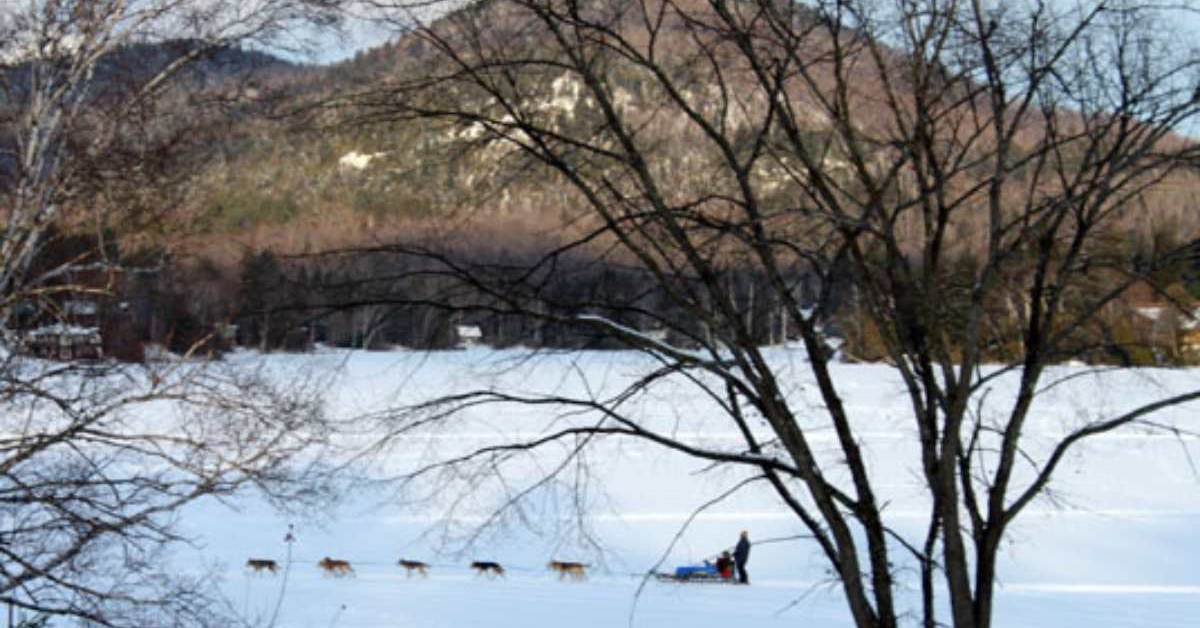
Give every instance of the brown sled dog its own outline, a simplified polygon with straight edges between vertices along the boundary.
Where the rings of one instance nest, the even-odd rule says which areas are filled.
[[[344,560],[332,559],[328,557],[324,557],[317,565],[327,575],[331,575],[337,577],[354,575],[354,571],[348,561]]]
[[[254,559],[252,558],[247,560],[246,567],[255,573],[269,572],[271,574],[276,574],[278,571],[278,565],[275,560],[267,559]]]
[[[476,571],[477,575],[504,576],[505,572],[504,568],[498,563],[490,561],[476,561],[471,563],[470,567]]]
[[[400,559],[397,564],[405,569],[406,573],[406,577],[410,577],[415,572],[423,577],[427,577],[429,565],[423,562],[414,560]]]
[[[547,568],[559,574],[559,579],[562,580],[568,577],[576,581],[581,581],[586,579],[586,569],[587,565],[578,562],[562,561],[553,560],[547,563]]]

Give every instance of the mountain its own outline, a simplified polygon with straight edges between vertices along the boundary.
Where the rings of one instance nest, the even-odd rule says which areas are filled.
[[[194,100],[215,96],[203,119],[184,119],[184,140],[194,152],[164,165],[162,176],[186,180],[181,197],[150,199],[175,211],[173,220],[159,225],[171,251],[191,265],[175,284],[206,282],[211,296],[188,301],[206,330],[282,290],[316,302],[328,297],[319,287],[303,295],[297,286],[282,287],[287,255],[402,241],[451,248],[472,256],[519,265],[552,243],[564,241],[595,225],[579,192],[558,173],[519,150],[523,125],[534,125],[565,137],[613,141],[601,103],[552,46],[544,25],[516,14],[506,2],[478,2],[443,17],[431,26],[431,34],[451,39],[473,36],[498,60],[496,90],[520,90],[516,112],[506,112],[486,90],[453,80],[404,91],[451,64],[428,40],[413,33],[325,68],[293,65],[255,51],[219,50],[181,77],[179,95]],[[612,104],[631,130],[665,196],[683,208],[696,198],[719,210],[720,199],[736,198],[736,184],[717,146],[669,98],[682,99],[704,118],[722,124],[736,152],[754,147],[753,121],[763,119],[770,103],[717,30],[698,36],[678,14],[647,23],[637,12],[605,14],[611,37],[623,36],[634,50],[656,46],[658,66],[680,89],[669,97],[651,70],[610,49],[594,57]],[[1195,178],[1180,175],[1146,193],[1149,208],[1112,248],[1124,256],[1159,243],[1142,235],[1168,233],[1179,238],[1195,238],[1200,217],[1187,210],[1200,200]],[[571,291],[608,283],[602,292],[636,295],[642,280],[616,247],[572,250],[579,273],[554,286],[568,302]],[[829,119],[797,80],[790,89],[802,140],[816,149],[834,179],[853,167]],[[804,197],[787,156],[759,164],[746,175],[764,209],[794,216]],[[106,61],[104,80],[114,84],[122,74],[143,76],[194,43],[183,41],[168,47],[132,47]],[[861,71],[851,85],[854,115],[863,133],[879,133],[887,124],[886,105],[871,95],[881,90],[879,72]],[[351,256],[332,258],[302,269],[313,283],[340,280],[349,285],[380,274],[380,261]],[[608,181],[618,193],[637,193],[620,165],[580,152],[566,155],[566,167],[593,176],[612,173]],[[744,300],[761,315],[764,338],[774,333],[768,309],[753,286],[754,268],[736,267],[731,280],[748,287]],[[371,315],[353,315],[332,335],[337,343],[368,343]],[[880,142],[865,167],[886,168],[895,147]],[[970,258],[970,229],[958,224],[955,253]],[[828,89],[833,78],[818,67],[809,91]],[[808,43],[816,55],[831,42],[817,28]],[[224,98],[224,85],[267,85]],[[586,12],[636,4],[580,2]],[[682,0],[672,5],[702,14],[708,3]],[[905,60],[898,51],[880,48],[884,65]],[[411,316],[423,325],[443,320],[422,311]],[[1069,125],[1080,120],[1072,111],[1059,111],[1056,118]],[[1037,142],[1036,129],[1020,136],[1023,147]],[[267,326],[289,334],[299,321]],[[508,342],[528,342],[521,332],[506,335]],[[922,232],[911,224],[897,224],[917,238]],[[160,115],[193,118],[190,109]],[[415,343],[399,334],[381,341]],[[767,134],[764,141],[785,143],[783,137]],[[448,109],[469,115],[436,115]],[[734,260],[736,249],[721,252]]]
[[[99,93],[111,88],[139,85],[156,76],[178,60],[193,54],[197,58],[188,63],[177,76],[190,89],[205,89],[234,79],[252,77],[261,78],[300,74],[306,67],[285,60],[268,52],[233,46],[211,46],[196,39],[174,39],[155,43],[134,43],[121,46],[102,57],[97,63],[89,85]],[[0,82],[6,89],[0,92],[0,98],[10,98],[14,103],[27,93],[36,63],[55,63],[13,60],[0,65]]]
[[[153,43],[136,43],[122,46],[103,56],[97,63],[91,76],[81,85],[88,111],[98,113],[127,102],[135,92],[183,58],[196,55],[163,85],[178,94],[189,94],[193,100],[229,93],[261,92],[265,87],[298,80],[310,68],[295,64],[263,51],[227,46],[212,47],[192,38]],[[35,70],[41,69],[41,80],[61,80],[59,62],[53,60],[35,61],[11,60],[0,64],[0,191],[11,182],[15,173],[15,130],[21,125],[20,110],[34,88]],[[245,118],[245,111],[227,107],[226,112],[234,118]],[[72,132],[71,140],[79,140],[86,132]],[[94,123],[84,122],[79,128],[86,129]],[[171,112],[164,112],[160,117],[167,118]]]
[[[240,243],[293,252],[345,245],[461,221],[469,214],[486,215],[488,224],[474,229],[500,233],[515,241],[530,237],[529,228],[567,220],[581,200],[556,173],[523,157],[511,142],[498,141],[493,129],[440,116],[411,120],[394,88],[447,63],[427,39],[411,33],[339,64],[319,69],[294,82],[294,110],[308,113],[275,128],[257,127],[206,174],[208,195],[194,206],[196,220],[218,246],[228,246],[230,233],[240,238]],[[524,63],[512,79],[528,96],[520,102],[531,122],[576,138],[603,132],[603,114],[578,75],[556,67],[545,26],[523,18],[504,2],[475,2],[433,23],[431,32],[454,39],[481,25],[482,42],[497,53],[547,59],[541,70]],[[616,55],[598,56],[618,108],[651,156],[656,174],[679,196],[723,193],[732,183],[711,141],[675,107],[664,106],[665,94],[645,69]],[[657,59],[683,86],[681,97],[710,119],[722,118],[735,140],[746,123],[767,111],[765,96],[748,77],[744,61],[727,49],[708,60],[681,17],[667,13],[654,31]],[[1195,179],[1183,176],[1151,191],[1154,219],[1136,227],[1140,232],[1167,224],[1179,233],[1200,234],[1200,218],[1185,209],[1200,200]],[[806,142],[827,148],[822,158],[831,170],[850,168],[844,150],[831,140],[830,121],[806,94],[797,92],[793,97]],[[872,95],[881,91],[879,73],[863,69],[854,79],[854,114],[865,131],[877,131],[888,123],[886,105]],[[448,82],[443,89],[426,91],[433,104],[472,110],[504,123],[487,94]],[[783,164],[751,173],[767,203],[787,206],[799,196]],[[636,46],[648,46],[645,23],[635,11],[613,11],[610,29]],[[719,70],[734,93],[731,110],[723,113],[712,76]],[[703,16],[708,3],[684,0],[671,5]],[[585,12],[633,4],[594,2],[579,3]],[[889,163],[891,146],[882,146],[874,156],[876,168]],[[828,44],[828,38],[815,28],[809,46],[818,51]],[[818,70],[812,89],[832,89],[832,79]],[[883,47],[884,63],[901,60],[901,53]],[[1028,146],[1037,141],[1037,128],[1017,138]],[[1064,110],[1056,113],[1068,124],[1074,114]],[[813,16],[798,10],[797,20],[814,20]]]

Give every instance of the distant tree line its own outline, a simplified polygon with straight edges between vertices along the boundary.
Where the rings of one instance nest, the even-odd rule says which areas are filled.
[[[584,321],[596,316],[677,347],[690,348],[709,342],[713,333],[702,320],[678,309],[646,271],[631,262],[578,250],[542,258],[513,249],[496,252],[468,246],[436,248],[427,244],[349,250],[313,255],[286,255],[267,250],[248,251],[234,264],[207,259],[175,260],[161,252],[139,252],[122,260],[128,271],[118,289],[126,322],[104,332],[120,335],[121,343],[155,343],[177,353],[200,347],[213,354],[238,346],[264,351],[305,351],[319,343],[343,348],[440,350],[458,346],[457,326],[478,326],[487,345],[502,347],[619,349],[626,343]],[[1089,328],[1079,330],[1071,352],[1092,362],[1132,365],[1192,363],[1195,357],[1179,353],[1179,329],[1195,325],[1189,319],[1200,284],[1200,259],[1193,245],[1169,264],[1145,268],[1145,280]],[[815,313],[846,359],[885,360],[880,331],[865,313],[845,268],[821,275],[799,265],[786,274],[790,290],[798,301],[821,311]],[[773,345],[795,339],[796,329],[766,275],[750,265],[731,259],[717,277],[756,345]],[[989,305],[995,327],[1014,323],[1027,307],[1016,295]],[[949,273],[943,279],[949,286],[960,280],[965,295],[973,261],[961,259],[961,274]],[[1137,312],[1149,303],[1169,313],[1170,322],[1155,321]],[[466,284],[456,275],[465,268],[491,279],[485,284]],[[1123,257],[1151,256],[1123,242],[1111,254]],[[996,360],[1005,358],[1014,348],[997,344],[987,349]],[[140,357],[140,350],[123,350],[117,357]],[[1094,290],[1104,290],[1105,282],[1097,281]]]
[[[627,263],[580,254],[559,256],[552,264],[513,252],[481,259],[464,252],[435,252],[421,248],[391,247],[384,249],[300,257],[281,257],[269,251],[251,252],[242,259],[238,273],[238,300],[234,320],[239,344],[260,349],[299,349],[317,342],[338,346],[370,349],[397,346],[419,349],[440,349],[456,346],[456,326],[469,325],[480,328],[485,343],[497,347],[516,346],[559,348],[622,348],[621,342],[578,322],[581,317],[598,316],[680,346],[693,345],[710,331],[672,307],[669,299],[649,281],[645,271]],[[790,334],[788,322],[765,288],[765,276],[750,269],[731,264],[721,279],[754,331],[754,341],[764,345],[784,342]],[[508,290],[463,285],[447,271],[461,265],[480,269]],[[791,277],[797,295],[814,301],[816,287],[803,269],[797,269]],[[542,313],[539,317],[526,316],[515,305]]]

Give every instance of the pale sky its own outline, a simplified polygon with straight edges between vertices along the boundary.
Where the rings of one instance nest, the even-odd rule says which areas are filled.
[[[388,41],[395,33],[394,29],[379,25],[363,19],[352,19],[345,22],[342,35],[327,34],[317,37],[317,48],[312,59],[307,61],[320,64],[326,64],[350,58],[358,51],[370,49]]]
[[[389,40],[395,33],[395,27],[382,26],[364,17],[352,17],[346,20],[344,27],[345,34],[340,38],[330,34],[323,35],[319,39],[318,49],[312,58],[304,61],[322,64],[331,63],[352,57],[356,52],[377,46]],[[1200,17],[1191,11],[1200,11],[1200,3],[1196,0],[1179,0],[1172,6],[1176,16],[1171,26],[1177,32],[1163,36],[1172,38],[1184,33],[1193,34],[1200,31]],[[426,6],[439,14],[452,6],[461,4],[463,0],[440,3],[433,3]],[[359,9],[359,15],[366,15],[367,9]],[[1069,5],[1073,0],[1057,0]],[[7,0],[0,0],[1,4]]]
[[[395,23],[385,24],[380,20],[370,20],[372,14],[379,15],[380,5],[393,4],[393,8],[387,11],[393,18],[402,19],[406,16],[414,16],[422,20],[432,20],[456,7],[462,6],[471,0],[420,0],[413,2],[402,0],[383,1],[374,0],[370,3],[364,2],[349,6],[346,10],[347,17],[342,27],[343,33],[340,37],[328,33],[319,37],[318,50],[310,62],[326,64],[352,57],[356,52],[373,48],[395,37],[400,27]]]

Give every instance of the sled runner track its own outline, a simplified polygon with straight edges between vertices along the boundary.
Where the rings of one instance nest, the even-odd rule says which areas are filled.
[[[390,569],[395,564],[384,561],[363,561],[360,565],[370,568],[360,571],[357,582],[394,581],[403,586],[423,587],[438,581],[453,582],[477,582],[481,592],[491,586],[526,589],[547,589],[554,597],[561,597],[567,584],[572,590],[595,586],[604,587],[632,582],[645,576],[645,572],[611,572],[589,575],[588,581],[577,583],[560,582],[558,575],[545,568],[520,565],[504,565],[509,578],[495,580],[479,579],[468,565],[456,563],[430,563],[430,574],[428,579],[406,578],[402,569]],[[1000,585],[998,591],[1008,594],[1052,594],[1078,596],[1139,596],[1189,598],[1200,598],[1200,585],[1181,585],[1138,583],[1105,584],[1078,582],[1013,582]],[[819,580],[782,578],[757,578],[746,589],[804,591],[826,587],[828,582]],[[741,587],[715,579],[700,578],[688,581],[671,578],[653,578],[663,586],[692,584],[741,589]],[[328,580],[328,586],[339,586],[339,580]]]
[[[627,626],[627,611],[636,583],[626,576],[597,575],[584,584],[561,582],[549,572],[532,574],[514,569],[507,579],[478,579],[460,565],[454,574],[435,568],[428,579],[406,578],[401,570],[364,568],[357,579],[325,579],[314,573],[305,573],[295,586],[306,595],[287,598],[284,626],[328,626],[339,603],[350,608],[336,625],[340,628],[390,628],[400,625],[431,626],[493,626],[500,628],[539,626]],[[636,617],[635,628],[660,628],[697,623],[694,619],[717,617],[733,608],[738,621],[724,624],[760,628],[785,628],[800,625],[810,628],[842,628],[851,625],[824,581],[801,579],[758,579],[749,586],[705,584],[687,585],[651,583]],[[997,590],[1001,602],[1039,609],[1039,615],[1015,614],[998,628],[1022,628],[1026,626],[1099,626],[1105,628],[1179,628],[1196,626],[1193,612],[1200,598],[1179,587],[1148,587],[1140,597],[1135,586],[1122,586],[1119,595],[1104,595],[1091,586],[1059,583],[1030,583]],[[253,600],[272,601],[276,587],[269,579],[250,579]],[[786,611],[784,606],[811,590],[800,605]],[[1050,622],[1039,622],[1042,607],[1050,610]],[[1054,593],[1051,587],[1074,587],[1074,592]],[[1135,623],[1121,611],[1141,613]],[[686,624],[678,623],[681,616],[691,620]]]

